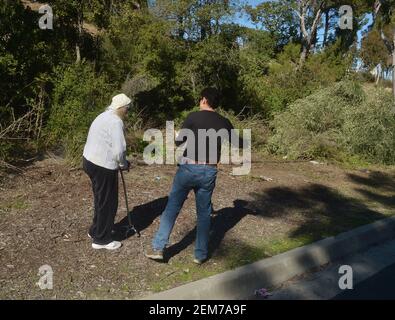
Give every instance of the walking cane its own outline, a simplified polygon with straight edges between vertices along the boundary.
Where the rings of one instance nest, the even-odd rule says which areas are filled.
[[[119,169],[123,186],[125,200],[127,213],[128,221],[128,226],[125,237],[126,235],[126,238],[128,234],[130,231],[134,231],[140,238],[140,233],[135,227],[132,223],[131,215],[130,215],[128,203],[128,199],[127,194],[126,187],[123,174],[122,169]]]

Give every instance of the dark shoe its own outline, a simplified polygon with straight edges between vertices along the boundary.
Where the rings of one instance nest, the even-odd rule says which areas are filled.
[[[163,250],[158,250],[150,249],[145,252],[145,256],[150,259],[154,260],[158,260],[159,261],[163,260]]]

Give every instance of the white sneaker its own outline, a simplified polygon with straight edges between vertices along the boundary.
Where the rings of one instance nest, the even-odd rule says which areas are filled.
[[[100,249],[115,250],[121,247],[122,245],[122,243],[118,241],[113,241],[106,245],[103,245],[92,243],[92,248],[95,249]]]

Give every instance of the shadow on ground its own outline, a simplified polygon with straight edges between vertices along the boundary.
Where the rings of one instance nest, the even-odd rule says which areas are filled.
[[[289,235],[290,237],[307,236],[313,241],[338,233],[346,231],[354,227],[372,222],[384,217],[382,213],[372,210],[359,200],[347,197],[341,194],[336,190],[320,184],[313,184],[299,189],[293,189],[286,187],[278,187],[267,190],[265,193],[253,194],[254,200],[249,205],[257,212],[259,216],[273,218],[290,216],[291,219],[301,219],[298,227]],[[303,217],[299,218],[291,216],[296,211]]]
[[[213,212],[210,232],[209,253],[210,258],[214,252],[219,247],[227,232],[240,222],[247,214],[253,214],[255,213],[246,208],[248,202],[243,200],[234,200],[234,206],[221,209],[217,211]],[[177,243],[169,247],[166,251],[166,260],[168,260],[186,248],[194,242],[196,234],[196,227],[195,227]]]
[[[348,174],[348,178],[355,183],[369,187],[375,188],[382,191],[389,191],[393,192],[395,189],[395,175],[393,174],[385,174],[381,172],[376,171],[373,171],[369,172],[368,177],[364,177],[354,174]]]
[[[234,206],[221,209],[213,214],[209,248],[209,257],[213,256],[220,246],[227,232],[233,228],[247,215],[253,215],[265,218],[284,218],[299,225],[288,235],[290,239],[303,238],[307,243],[316,241],[378,220],[387,217],[382,213],[371,209],[359,199],[351,198],[340,193],[335,189],[319,184],[311,184],[303,188],[276,187],[268,189],[263,192],[251,194],[253,200],[247,201],[238,199],[234,201]],[[395,208],[395,196],[383,196],[380,192],[395,192],[395,177],[378,172],[372,172],[367,178],[351,173],[348,178],[358,185],[358,190],[365,198],[376,201],[385,206]],[[169,260],[194,242],[196,233],[196,227],[184,236],[182,240],[168,248],[166,260]],[[366,190],[365,187],[374,187],[377,192]],[[250,253],[255,254],[251,248]]]
[[[367,224],[386,217],[385,215],[377,211],[373,210],[357,199],[346,197],[335,190],[323,185],[313,184],[303,188],[295,189],[284,187],[271,188],[262,193],[253,194],[254,200],[248,203],[249,212],[259,216],[273,218],[277,217],[288,218],[295,208],[304,215],[305,221],[288,236],[292,238],[308,235],[311,242],[355,228],[359,225]],[[395,208],[395,201],[393,196],[395,189],[395,176],[372,172],[367,178],[356,175],[348,175],[350,179],[359,186],[355,190],[368,199],[380,203],[385,206]],[[273,280],[279,274],[272,274],[273,270],[263,273],[254,264],[249,267],[249,272],[256,281],[256,286],[255,290],[264,287],[271,289],[277,285]],[[236,279],[225,284],[226,291],[245,299],[264,299],[254,295],[254,290],[246,291],[243,284],[244,279]],[[225,259],[232,259],[234,255],[239,255],[238,260],[249,259],[256,249],[236,238],[233,244],[234,252]],[[373,278],[368,282],[364,283],[360,286],[358,295],[347,294],[341,295],[335,299],[364,299],[373,297],[372,286],[377,279]],[[297,258],[297,263],[301,266],[316,265],[315,258],[310,253],[306,253]],[[329,261],[338,259],[337,249],[333,247],[326,251]],[[395,297],[391,291],[391,295],[383,294],[383,298]],[[391,194],[383,196],[383,192]],[[236,212],[233,214],[241,214]]]
[[[167,203],[168,197],[162,197],[142,205],[134,207],[129,213],[132,223],[138,231],[142,232],[145,229],[150,226],[155,219],[163,212]],[[128,218],[126,215],[123,219],[114,225],[114,232],[115,230],[114,240],[121,241],[126,239],[134,235],[134,232],[127,232],[129,225]]]
[[[353,182],[365,187],[367,187],[371,190],[367,190],[363,188],[356,188],[355,190],[361,194],[361,195],[370,200],[381,204],[385,206],[395,207],[395,196],[393,193],[395,188],[395,175],[386,175],[380,172],[374,171],[370,172],[368,177],[363,177],[353,174],[349,174],[348,177]],[[379,192],[386,193],[385,195],[377,193]],[[388,193],[392,193],[392,194],[388,195]],[[375,191],[373,193],[372,189]]]

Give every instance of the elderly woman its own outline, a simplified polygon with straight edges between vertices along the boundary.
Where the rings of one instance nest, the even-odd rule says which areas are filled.
[[[127,170],[129,167],[129,163],[126,159],[126,144],[124,134],[124,127],[123,122],[130,107],[131,99],[122,93],[113,97],[111,105],[104,112],[97,116],[90,127],[83,153],[83,167],[92,182],[92,187],[94,198],[94,213],[93,222],[87,235],[92,239],[92,248],[114,250],[120,248],[122,244],[118,241],[113,241],[112,236],[112,232],[114,221],[118,206],[118,169]]]

